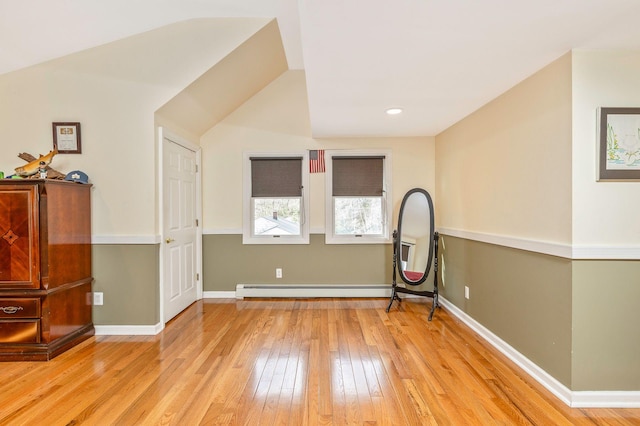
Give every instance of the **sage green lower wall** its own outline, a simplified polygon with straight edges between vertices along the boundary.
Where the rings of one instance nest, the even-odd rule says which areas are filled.
[[[572,325],[571,298],[571,260],[448,236],[442,236],[442,252],[443,286],[441,290],[444,297],[566,386],[571,387],[571,329]],[[466,301],[464,294],[464,285],[469,287],[470,298]]]
[[[392,244],[361,244],[355,245],[325,244],[323,234],[311,234],[309,245],[242,245],[242,235],[232,235],[208,234],[203,236],[203,291],[235,291],[237,284],[361,284],[390,284],[392,280]],[[283,268],[283,279],[275,279],[275,268]]]
[[[640,261],[612,261],[572,260],[453,237],[441,234],[440,249],[441,294],[466,313],[544,370],[572,391],[640,391]],[[312,235],[310,245],[242,245],[242,235],[204,235],[203,240],[203,291],[234,291],[237,283],[318,284],[390,284],[392,275],[392,245],[325,245],[323,235]],[[93,306],[94,325],[156,325],[159,321],[159,245],[99,244],[92,247],[94,291],[103,292],[104,306]],[[275,279],[276,267],[283,268],[283,279]],[[470,299],[464,299],[464,286],[470,287]]]
[[[156,325],[159,321],[159,246],[154,244],[148,245],[108,244],[92,245],[92,264],[94,280],[93,290],[97,292],[103,292],[104,306],[93,306],[93,321],[95,325]]]
[[[441,293],[444,297],[540,367],[572,391],[640,391],[640,261],[617,261],[573,260],[448,236],[442,236],[442,282]],[[464,299],[464,285],[470,287],[470,299]]]
[[[573,390],[640,391],[640,261],[603,261],[573,261],[573,268]]]

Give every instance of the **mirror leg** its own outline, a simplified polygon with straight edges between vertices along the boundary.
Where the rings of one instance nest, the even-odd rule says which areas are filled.
[[[392,291],[389,303],[386,309],[387,314],[388,313],[394,301],[395,300],[397,300],[399,302],[401,302],[402,301],[400,297],[397,294],[395,288],[395,286],[393,286],[392,289]]]
[[[436,292],[433,296],[433,303],[431,308],[430,313],[428,317],[428,321],[431,321],[433,317],[435,309],[438,307],[439,307],[438,302],[438,295]]]
[[[386,309],[387,314],[389,312],[392,305],[395,297],[396,297],[395,291],[395,287],[392,287],[392,291],[389,303]]]

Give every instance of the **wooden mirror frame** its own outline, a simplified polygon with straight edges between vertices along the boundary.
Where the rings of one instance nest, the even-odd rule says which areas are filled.
[[[396,261],[400,278],[407,284],[415,286],[422,284],[426,279],[431,269],[434,247],[434,219],[433,202],[428,192],[421,188],[413,188],[404,195],[399,212],[397,234],[396,241],[393,243],[396,245],[394,249],[398,257]],[[405,221],[406,208],[412,198],[418,196],[425,196],[426,202],[429,212],[424,212],[423,220],[428,221],[429,229],[429,234],[427,239],[429,246],[426,266],[422,276],[416,280],[410,279],[407,275],[402,265],[403,222]]]
[[[398,222],[398,230],[393,231],[393,262],[392,277],[393,277],[390,300],[385,312],[389,312],[394,301],[402,302],[402,299],[398,295],[402,293],[433,298],[433,303],[428,318],[430,322],[434,316],[435,309],[439,307],[438,298],[438,255],[439,233],[435,231],[434,224],[433,204],[430,196],[426,190],[419,188],[414,188],[406,193],[403,199],[400,210]],[[399,265],[398,260],[399,253],[401,253],[402,247],[401,229],[404,210],[407,200],[415,193],[420,193],[425,194],[430,212],[428,212],[431,229],[428,260],[425,272],[419,280],[407,280],[405,274]],[[424,283],[429,274],[432,262],[434,271],[433,278],[433,290],[414,290],[401,286],[397,286],[396,271],[400,272],[401,279],[407,284],[414,286]]]

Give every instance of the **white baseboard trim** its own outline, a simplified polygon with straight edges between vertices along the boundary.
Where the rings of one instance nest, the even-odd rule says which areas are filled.
[[[204,291],[203,294],[203,298],[216,299],[235,299],[236,297],[236,292],[234,291]]]
[[[130,244],[137,245],[159,244],[161,241],[161,235],[93,235],[90,242],[94,245],[126,245]]]
[[[243,230],[240,226],[240,228],[207,228],[203,229],[203,235],[241,235],[243,234]]]
[[[506,356],[547,389],[567,405],[571,405],[571,391],[565,386],[558,381],[489,330],[445,298],[440,297],[439,300],[443,307],[449,311],[482,337],[486,341]]]
[[[602,245],[576,245],[559,243],[485,233],[448,228],[438,228],[439,234],[476,241],[555,256],[575,260],[636,260],[640,259],[640,245],[626,245],[622,246]]]
[[[95,325],[95,335],[156,335],[164,329],[164,324],[160,323],[153,325]]]
[[[243,228],[207,228],[203,230],[203,235],[243,235]],[[311,227],[309,233],[312,234],[325,234],[325,227]]]
[[[507,357],[568,406],[578,408],[640,408],[640,391],[572,391],[526,357],[445,298],[440,296],[439,301],[446,309],[477,333],[487,342]]]
[[[322,284],[289,284],[285,285],[273,284],[237,284],[236,289],[236,298],[241,299],[248,297],[277,297],[294,298],[299,297],[303,298],[312,297],[390,297],[391,291],[391,284],[369,285],[364,284],[360,285]]]
[[[569,244],[564,244],[500,235],[476,232],[447,228],[438,228],[440,234],[445,235],[502,246],[529,251],[556,256],[567,258],[572,258],[572,246]]]
[[[640,259],[640,246],[580,246],[574,245],[573,248],[572,255],[573,259],[590,260],[606,259],[619,260],[635,260]]]
[[[572,402],[571,406],[577,408],[640,408],[640,391],[574,391],[572,394]]]

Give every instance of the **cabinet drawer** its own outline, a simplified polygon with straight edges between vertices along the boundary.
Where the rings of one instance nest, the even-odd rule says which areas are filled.
[[[40,320],[0,320],[0,343],[40,343]]]
[[[0,319],[7,318],[40,318],[40,298],[2,298],[0,301]]]

